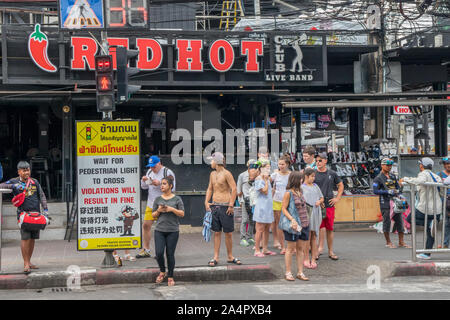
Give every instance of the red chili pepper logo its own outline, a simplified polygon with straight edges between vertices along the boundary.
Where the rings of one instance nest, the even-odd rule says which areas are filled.
[[[43,70],[47,72],[56,72],[57,68],[52,64],[48,58],[47,50],[48,48],[48,38],[44,33],[40,31],[40,24],[35,24],[35,31],[29,36],[28,45],[29,53],[32,59],[37,66]]]

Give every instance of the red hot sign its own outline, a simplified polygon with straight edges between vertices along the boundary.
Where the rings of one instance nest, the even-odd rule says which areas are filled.
[[[199,72],[203,71],[204,62],[202,59],[202,52],[204,48],[203,40],[199,39],[177,39],[175,42],[175,49],[177,53],[177,59],[175,63],[175,70],[182,72]],[[87,37],[71,37],[71,43],[72,51],[71,70],[95,70],[95,56],[99,49],[98,45],[94,39]],[[139,55],[137,61],[137,68],[143,71],[155,71],[161,66],[163,59],[163,50],[161,45],[157,40],[148,38],[136,38],[136,47],[139,51]],[[228,40],[220,39],[213,42],[209,48],[208,53],[209,64],[218,72],[226,72],[231,69],[235,61],[235,51],[232,45]],[[260,59],[264,53],[263,40],[241,40],[240,47],[240,55],[245,57],[244,72],[261,72]],[[129,38],[108,38],[107,40],[110,46],[123,46],[129,48]],[[110,50],[113,60],[113,66],[116,70],[116,58],[114,50]]]

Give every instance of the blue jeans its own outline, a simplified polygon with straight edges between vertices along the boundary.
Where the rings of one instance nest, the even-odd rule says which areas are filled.
[[[448,246],[450,241],[450,216],[447,215],[445,218],[446,219],[445,226],[444,244],[446,246]]]
[[[427,221],[426,232],[427,236],[425,249],[432,249],[434,244],[435,239],[434,238],[431,234],[431,224],[434,219],[434,215],[427,215]],[[425,222],[425,214],[420,211],[416,208],[416,225],[424,226]],[[408,223],[412,224],[411,223],[412,218],[411,217],[411,213],[407,218]],[[440,215],[437,215],[436,219],[439,224],[440,219]],[[429,256],[431,254],[425,254]]]

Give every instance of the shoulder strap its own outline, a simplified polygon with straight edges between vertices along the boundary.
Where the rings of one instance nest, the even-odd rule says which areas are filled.
[[[168,170],[167,166],[166,168],[165,166],[164,169],[163,174],[164,178],[167,178],[168,174],[167,176]]]
[[[435,183],[437,183],[437,182],[432,173],[429,171],[429,173]],[[437,187],[439,194],[441,192],[440,187]]]

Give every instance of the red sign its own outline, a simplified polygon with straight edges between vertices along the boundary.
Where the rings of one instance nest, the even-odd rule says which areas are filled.
[[[47,49],[49,44],[47,35],[40,30],[40,24],[36,24],[34,32],[30,34],[28,41],[28,49],[30,56],[35,64],[44,71],[51,72],[56,72],[58,68],[51,63],[48,57]]]
[[[208,54],[208,61],[203,61],[202,52],[204,49],[203,40],[199,39],[177,39],[175,42],[175,50],[177,58],[175,65],[175,71],[194,72],[199,72],[203,71],[203,63],[209,63],[217,72],[225,72],[231,69],[236,59],[234,50],[232,45],[226,40],[219,39],[214,42],[209,49]],[[95,66],[95,62],[94,58],[99,49],[95,40],[88,37],[71,37],[72,54],[71,70],[94,70]],[[146,71],[152,71],[156,70],[161,66],[163,59],[163,52],[161,44],[155,39],[143,38],[136,38],[136,47],[139,51],[139,56],[137,62],[137,68]],[[240,55],[246,57],[244,72],[260,72],[260,63],[258,57],[263,57],[263,41],[247,40],[242,40],[240,46]],[[129,46],[129,38],[107,38],[109,45],[114,45]],[[113,65],[116,69],[116,56],[112,49]]]
[[[412,114],[411,110],[410,110],[409,106],[407,106],[401,105],[403,106],[394,106],[394,114],[401,115],[407,115]]]

